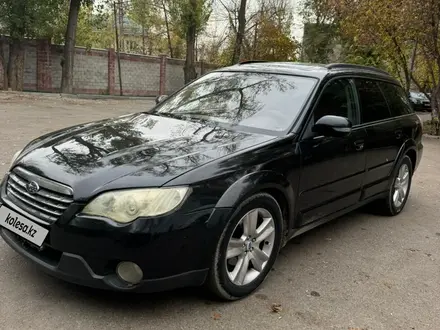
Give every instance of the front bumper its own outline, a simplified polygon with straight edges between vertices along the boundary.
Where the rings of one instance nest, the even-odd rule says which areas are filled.
[[[120,279],[116,274],[100,275],[96,274],[84,258],[78,255],[67,253],[62,253],[57,263],[51,262],[45,258],[36,250],[26,246],[12,233],[1,227],[0,234],[7,244],[11,246],[17,252],[31,260],[41,269],[48,274],[68,282],[80,285],[101,289],[107,289],[115,291],[146,292],[154,292],[171,290],[182,287],[199,286],[203,284],[207,275],[208,269],[196,270],[163,278],[144,280],[137,285],[133,286],[128,284]]]
[[[32,261],[44,271],[53,276],[72,283],[102,289],[136,292],[154,292],[170,290],[175,288],[202,285],[208,272],[217,243],[229,215],[230,209],[206,209],[184,214],[176,214],[157,219],[140,219],[127,226],[121,226],[107,221],[73,216],[70,221],[64,218],[49,227],[49,233],[41,250],[31,245],[15,234],[1,227],[0,234],[8,245],[19,253]],[[139,265],[144,273],[144,279],[137,285],[127,284],[116,275],[116,265],[122,261],[131,261]]]
[[[417,104],[413,104],[413,109],[416,111],[431,111],[431,104],[429,103],[415,103]]]

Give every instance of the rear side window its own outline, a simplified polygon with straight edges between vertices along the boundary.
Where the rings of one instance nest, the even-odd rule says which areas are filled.
[[[355,84],[358,92],[361,111],[361,123],[368,123],[382,120],[390,118],[391,116],[386,99],[385,99],[381,90],[377,82],[375,81],[364,79],[356,79]]]
[[[378,82],[388,102],[391,112],[392,116],[399,116],[409,114],[413,112],[413,110],[407,97],[403,89],[399,86],[390,83],[382,82]]]

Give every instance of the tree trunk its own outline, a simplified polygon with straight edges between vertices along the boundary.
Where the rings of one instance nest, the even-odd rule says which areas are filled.
[[[142,54],[145,55],[146,55],[146,49],[145,36],[146,38],[145,33],[145,27],[143,23],[142,25]]]
[[[255,25],[254,35],[253,46],[252,56],[252,60],[256,60],[257,58],[257,51],[258,33],[258,22],[259,24],[258,20]]]
[[[232,64],[235,64],[239,62],[241,57],[241,53],[244,35],[245,34],[246,16],[246,8],[247,0],[241,0],[238,15],[238,26],[235,45],[233,53],[232,62]]]
[[[123,53],[126,50],[124,40],[125,33],[124,28],[124,6],[123,1],[119,1],[118,3],[119,5],[118,12],[119,12],[118,16],[119,22],[119,29],[120,45],[120,49]]]
[[[0,36],[0,67],[2,68],[3,74],[3,89],[6,90],[8,89],[8,82],[7,63],[5,52],[5,46],[7,43],[7,39],[1,36]]]
[[[195,60],[195,51],[196,35],[197,31],[196,27],[197,22],[193,21],[188,23],[186,35],[186,58],[184,68],[184,76],[185,84],[186,84],[197,78],[196,77]],[[194,14],[197,10],[197,0],[189,0]],[[193,20],[195,20],[195,18],[193,15]]]
[[[165,3],[165,0],[162,0],[162,5],[164,13],[165,22],[167,35],[168,45],[170,56],[172,58],[174,58],[173,49],[171,40],[170,29],[169,24],[167,11]]]
[[[76,33],[81,0],[70,0],[70,6],[69,15],[67,28],[65,36],[64,57],[62,65],[62,70],[61,93],[73,93],[73,73],[74,65],[75,47]]]
[[[187,45],[186,50],[186,58],[184,68],[184,76],[185,84],[189,83],[190,82],[196,78],[195,59],[195,45],[196,33],[196,29],[194,24],[191,24],[193,25],[188,27],[186,41]]]
[[[22,91],[24,83],[23,81],[24,77],[24,49],[23,45],[22,40],[17,39],[13,39],[10,44],[9,53],[9,57],[7,69],[8,83],[8,87],[15,91]]]

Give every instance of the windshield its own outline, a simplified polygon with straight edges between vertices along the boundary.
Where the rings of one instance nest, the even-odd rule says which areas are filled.
[[[263,73],[239,72],[214,72],[203,77],[187,86],[154,109],[152,113],[172,116],[180,118],[187,118],[202,119],[210,121],[281,132],[288,129],[300,111],[315,85],[317,80],[313,78]]]
[[[428,100],[428,99],[424,93],[416,92],[410,92],[410,96],[415,99],[424,100]]]

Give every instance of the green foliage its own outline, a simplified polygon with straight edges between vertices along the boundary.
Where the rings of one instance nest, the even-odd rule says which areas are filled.
[[[14,38],[20,39],[26,37],[34,38],[39,37],[51,37],[54,30],[54,17],[58,17],[58,16],[64,7],[65,0],[0,0],[0,33],[7,34]]]
[[[290,32],[283,28],[285,26],[279,24],[268,16],[263,16],[257,29],[257,35],[258,37],[256,46],[254,45],[256,57],[261,60],[274,61],[292,61],[296,60],[296,54],[298,47],[298,43],[290,36]]]
[[[210,57],[211,61],[209,61],[219,65],[224,66],[230,65],[231,58],[234,50],[235,44],[235,40],[236,36],[235,35],[231,33],[231,34],[227,36],[226,40],[223,43],[221,50],[221,52],[216,53],[214,53],[220,49],[219,45],[214,47],[216,48],[212,50],[210,48],[208,51],[211,55]],[[248,54],[245,52],[242,57],[246,59]]]
[[[205,28],[211,14],[212,10],[211,2],[204,0],[174,0],[169,2],[169,9],[174,28],[178,36],[184,39],[186,38],[187,30],[188,26],[194,26],[197,34],[201,33]],[[194,2],[195,6],[195,11],[193,4],[190,2]]]
[[[114,34],[112,14],[110,10],[104,10],[104,8],[94,9],[92,5],[84,2],[79,13],[76,35],[76,45],[88,48],[109,48],[114,46]],[[62,11],[54,20],[54,24],[52,36],[52,41],[57,44],[62,44],[64,41],[68,17],[68,3],[65,3]]]
[[[160,29],[164,25],[164,21],[162,17],[159,5],[156,0],[131,0],[131,5],[129,11],[129,16],[131,20],[132,20],[140,26],[149,29]]]
[[[322,23],[304,23],[303,50],[303,56],[305,61],[316,63],[325,63],[329,62],[330,57],[333,51],[335,44],[335,40],[338,36],[337,32],[337,28],[334,24]]]

